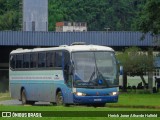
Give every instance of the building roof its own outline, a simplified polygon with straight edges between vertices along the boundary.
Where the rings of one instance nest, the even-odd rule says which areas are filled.
[[[153,41],[155,38],[150,34],[146,34],[144,40],[141,40],[143,33],[139,32],[123,31],[106,31],[78,32],[32,32],[12,31],[1,31],[0,34],[0,45],[3,46],[9,45],[10,46],[54,46],[65,45],[63,44],[69,45],[74,42],[84,42],[87,44],[91,44],[109,46],[156,46],[156,45]]]

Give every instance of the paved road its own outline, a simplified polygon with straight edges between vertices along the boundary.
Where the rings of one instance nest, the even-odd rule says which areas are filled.
[[[7,100],[3,101],[0,101],[0,105],[22,105],[21,101],[17,100]],[[36,102],[35,105],[50,105],[50,103],[48,102]]]

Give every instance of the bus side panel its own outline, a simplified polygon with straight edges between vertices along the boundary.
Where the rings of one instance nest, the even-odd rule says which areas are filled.
[[[49,81],[44,81],[46,82],[42,81],[38,81],[40,82],[32,80],[32,83],[27,83],[29,84],[24,85],[27,93],[27,96],[28,100],[37,101],[53,101],[53,96],[54,86],[54,82],[52,81],[53,82]],[[49,83],[46,83],[47,82]]]
[[[42,101],[55,102],[55,89],[56,91],[55,87],[57,83],[57,82],[64,83],[64,81],[62,76],[62,72],[61,70],[57,70],[55,71],[51,70],[46,72],[45,73],[45,70],[43,74],[39,72],[35,74],[37,75],[35,76],[42,76],[37,78],[39,79],[37,80],[33,80],[29,81],[29,82],[26,87],[28,95],[29,96],[27,96],[29,100],[36,101]],[[40,79],[42,80],[39,80]]]
[[[10,80],[10,86],[11,94],[13,98],[20,99],[20,93],[21,87],[25,87],[24,88],[26,92],[27,100],[36,101],[42,101],[55,102],[55,97],[56,87],[54,86],[64,87],[64,82],[63,77],[62,70],[42,70],[40,71],[11,71],[10,74],[11,79]]]
[[[21,97],[20,92],[21,88],[21,84],[17,83],[14,82],[16,81],[10,81],[10,89],[9,87],[10,91],[11,97],[15,99],[19,99],[20,101]]]

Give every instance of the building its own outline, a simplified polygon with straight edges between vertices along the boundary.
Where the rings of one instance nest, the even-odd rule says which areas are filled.
[[[57,22],[56,25],[56,32],[82,32],[87,31],[87,23],[85,22]]]
[[[21,30],[26,31],[48,31],[48,0],[23,0],[22,6],[23,16],[22,23],[23,21],[23,29]]]

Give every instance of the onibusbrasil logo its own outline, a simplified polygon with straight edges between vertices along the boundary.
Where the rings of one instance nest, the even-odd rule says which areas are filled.
[[[35,112],[2,112],[2,117],[42,117],[42,114],[38,112],[39,113]]]

